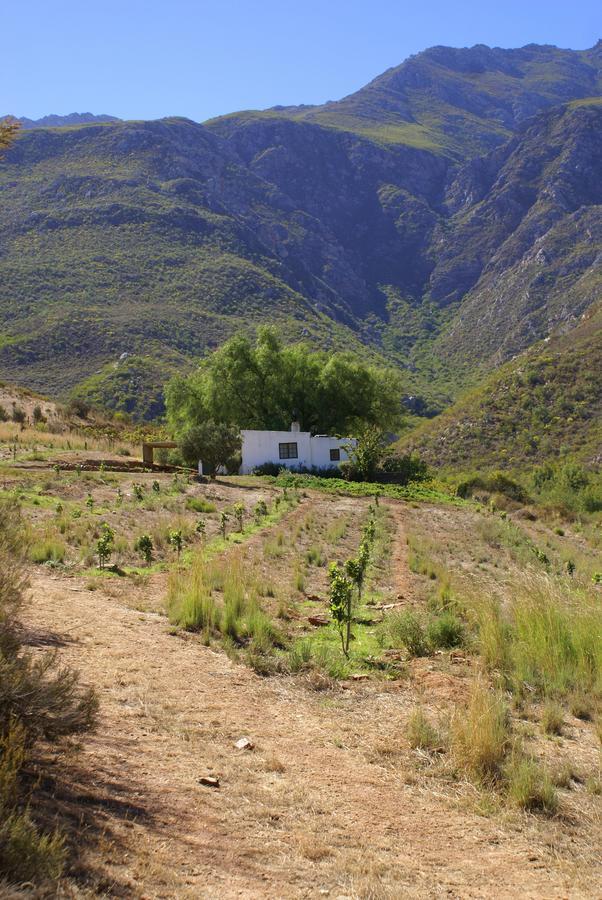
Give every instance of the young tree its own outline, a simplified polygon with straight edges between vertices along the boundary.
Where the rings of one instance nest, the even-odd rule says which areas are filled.
[[[153,545],[152,538],[147,534],[142,534],[135,543],[135,548],[143,557],[147,565],[150,565],[152,559]]]
[[[168,543],[175,549],[178,561],[179,561],[184,542],[182,532],[180,529],[175,529],[169,532],[168,539]]]
[[[234,504],[233,513],[238,525],[239,532],[243,533],[243,523],[245,511],[245,507],[242,502],[238,502]]]
[[[329,568],[330,592],[330,608],[332,616],[337,625],[341,638],[343,652],[348,658],[351,638],[351,630],[353,610],[354,588],[357,592],[357,601],[359,606],[362,596],[362,590],[375,536],[375,521],[371,517],[363,530],[357,557],[348,559],[343,568],[337,563],[332,563]]]
[[[181,433],[180,440],[180,447],[182,455],[185,461],[192,466],[196,466],[199,460],[203,463],[203,472],[214,478],[220,466],[226,466],[241,450],[241,438],[239,430],[233,426],[211,420],[207,420],[191,426]]]
[[[342,469],[351,480],[369,481],[373,480],[377,471],[386,457],[388,452],[383,431],[376,426],[364,426],[357,435],[356,442],[346,444],[345,449],[349,458],[348,462],[342,464]]]
[[[264,500],[259,500],[256,505],[254,509],[254,516],[256,524],[260,524],[261,520],[268,515],[268,510],[267,505]]]
[[[353,585],[341,567],[336,563],[332,563],[329,569],[330,593],[330,611],[339,631],[344,656],[349,657],[349,648],[351,637],[352,604],[353,594]]]
[[[105,565],[112,556],[115,533],[113,529],[104,521],[101,526],[101,533],[100,537],[97,541],[96,547],[99,564],[99,568],[104,569]]]

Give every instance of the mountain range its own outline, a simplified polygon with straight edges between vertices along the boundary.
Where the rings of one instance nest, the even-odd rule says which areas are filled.
[[[347,347],[403,368],[411,408],[431,416],[539,342],[577,329],[599,299],[602,276],[602,43],[582,52],[532,44],[519,49],[434,47],[411,58],[346,98],[326,104],[234,113],[200,124],[184,119],[127,122],[85,114],[29,123],[0,165],[3,216],[0,225],[0,376],[62,396],[75,389],[99,401],[144,417],[161,410],[161,386],[175,369],[185,369],[236,329],[251,330],[264,321],[276,324],[289,340],[303,338],[321,347]]]

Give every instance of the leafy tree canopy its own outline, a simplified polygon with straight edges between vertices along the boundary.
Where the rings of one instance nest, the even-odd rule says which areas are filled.
[[[183,458],[189,465],[196,466],[198,461],[202,460],[204,473],[214,477],[218,469],[222,466],[229,468],[234,457],[240,452],[241,440],[238,429],[234,426],[208,419],[203,421],[198,421],[183,429],[180,434],[180,447]],[[234,465],[235,471],[239,465]]]
[[[259,329],[255,345],[245,335],[235,335],[204,361],[191,376],[174,378],[167,387],[166,396],[168,420],[176,433],[180,434],[193,424],[210,419],[244,428],[288,430],[294,415],[298,416],[302,429],[315,433],[351,434],[367,424],[390,429],[397,428],[401,414],[401,387],[398,373],[370,365],[348,352],[330,353],[312,350],[304,344],[284,346],[274,330],[268,327]]]

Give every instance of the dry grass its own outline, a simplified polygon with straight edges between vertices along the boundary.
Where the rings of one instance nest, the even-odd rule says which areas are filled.
[[[450,734],[451,751],[459,768],[478,781],[491,782],[498,778],[509,747],[510,739],[510,727],[508,709],[501,695],[490,688],[483,679],[479,679],[474,683],[467,708],[455,711],[452,720]]]

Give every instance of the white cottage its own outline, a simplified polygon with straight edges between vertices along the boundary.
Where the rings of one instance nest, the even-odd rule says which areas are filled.
[[[294,469],[300,467],[307,469],[318,468],[336,468],[349,457],[343,446],[353,442],[346,438],[340,438],[324,435],[312,436],[310,432],[301,432],[299,422],[293,422],[289,431],[242,430],[242,463],[239,474],[251,474],[255,468],[266,463],[271,463],[284,467]]]

